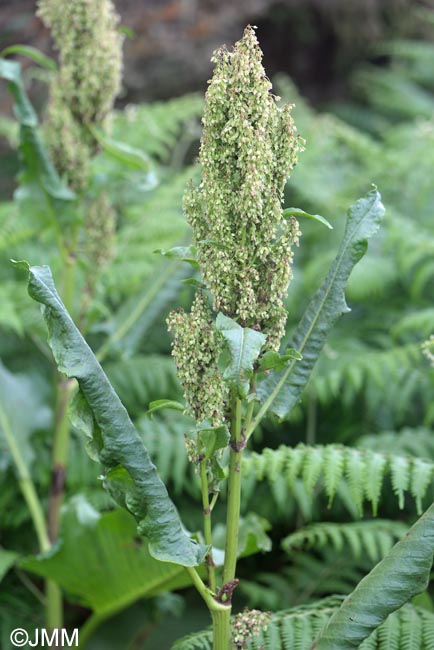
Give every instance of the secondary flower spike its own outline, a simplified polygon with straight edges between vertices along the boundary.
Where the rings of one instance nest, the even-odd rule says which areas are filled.
[[[48,126],[47,135],[52,155],[58,170],[66,176],[71,186],[80,191],[86,186],[89,160],[95,150],[95,143],[88,127],[101,126],[112,107],[114,100],[120,89],[122,65],[122,46],[123,38],[118,29],[119,18],[111,0],[40,0],[38,13],[50,29],[59,52],[59,70],[52,83],[47,113]]]
[[[199,424],[208,419],[215,425],[221,424],[224,420],[224,408],[227,389],[219,373],[217,364],[221,349],[221,344],[215,326],[211,320],[211,314],[206,297],[202,292],[198,290],[189,315],[182,310],[172,311],[167,320],[169,331],[173,329],[175,333],[172,353],[176,362],[178,374],[190,412]]]
[[[282,202],[285,183],[297,161],[297,153],[303,148],[291,115],[291,105],[280,107],[262,65],[262,54],[253,28],[249,26],[231,52],[224,48],[217,51],[212,60],[215,64],[214,73],[207,92],[199,160],[203,169],[201,185],[189,188],[185,197],[184,208],[192,228],[201,272],[213,296],[215,309],[236,320],[240,325],[264,332],[268,337],[268,348],[278,350],[287,317],[282,303],[291,278],[292,246],[298,243],[300,232],[296,219],[284,220]]]

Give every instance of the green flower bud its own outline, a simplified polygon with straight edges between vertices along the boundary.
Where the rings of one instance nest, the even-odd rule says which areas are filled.
[[[179,377],[190,412],[199,425],[208,419],[215,425],[221,424],[224,420],[224,404],[227,393],[225,385],[219,373],[217,365],[221,348],[221,344],[218,333],[211,321],[211,313],[205,295],[199,291],[194,299],[190,314],[186,314],[183,310],[173,311],[169,314],[167,321],[169,329],[174,331],[174,339],[172,353],[175,359]]]
[[[291,115],[291,106],[279,107],[277,98],[271,94],[271,86],[261,63],[262,55],[253,28],[247,27],[242,38],[230,52],[223,48],[214,54],[215,70],[207,92],[199,160],[203,170],[202,180],[198,188],[191,187],[186,194],[184,208],[193,230],[200,268],[213,296],[215,309],[236,320],[243,326],[262,331],[268,335],[268,348],[277,350],[287,322],[283,302],[291,276],[292,246],[297,243],[300,233],[296,220],[285,221],[282,206],[284,185],[297,160],[297,152],[303,148]]]

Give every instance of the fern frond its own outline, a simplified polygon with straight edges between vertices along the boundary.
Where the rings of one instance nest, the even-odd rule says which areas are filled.
[[[146,411],[149,403],[158,399],[165,398],[177,400],[182,397],[182,391],[178,381],[175,364],[170,356],[153,354],[155,355],[138,355],[133,358],[107,363],[104,368],[115,389],[131,416],[139,415]]]
[[[113,119],[113,137],[132,146],[137,146],[138,141],[148,154],[162,162],[167,162],[171,153],[178,143],[186,124],[199,120],[203,110],[203,98],[199,95],[191,94],[165,101],[147,104],[133,105],[128,105],[124,111],[115,113]]]
[[[434,437],[433,432],[430,428],[420,427],[414,428],[406,427],[399,431],[388,431],[360,437],[356,442],[356,446],[361,449],[366,449],[386,453],[398,454],[404,456],[408,455],[418,457],[430,459],[434,460]]]
[[[184,490],[190,493],[195,493],[197,481],[193,468],[187,457],[184,444],[184,435],[192,426],[192,421],[178,413],[174,415],[169,413],[160,417],[156,415],[151,419],[147,417],[140,418],[136,425],[143,438],[150,455],[154,462],[162,479],[166,484],[171,483],[174,487],[175,494]]]
[[[307,650],[311,648],[319,632],[327,623],[332,614],[339,608],[342,598],[337,596],[333,596],[311,604],[290,609],[273,614],[267,628],[254,638],[246,640],[246,650]],[[407,604],[399,610],[390,615],[386,622],[361,644],[360,650],[432,650],[431,639],[434,614],[424,609]],[[179,640],[172,646],[172,650],[212,650],[212,634],[211,629],[188,636]]]
[[[337,552],[341,552],[344,548],[350,548],[353,555],[358,560],[364,551],[373,562],[377,562],[391,549],[395,542],[403,536],[408,528],[405,524],[395,521],[378,519],[378,520],[347,523],[316,523],[301,529],[284,538],[281,544],[282,548],[289,554],[295,549],[299,549],[304,547],[317,549],[331,545]]]
[[[382,489],[386,477],[390,477],[401,508],[403,504],[403,496],[409,491],[415,500],[418,513],[422,512],[422,501],[432,481],[434,469],[434,461],[410,457],[401,457],[395,454],[376,452],[337,445],[306,446],[301,444],[294,448],[283,445],[273,450],[264,450],[261,455],[255,452],[243,458],[243,472],[246,477],[250,477],[249,486],[253,489],[252,475],[258,482],[265,479],[272,482],[275,478],[275,468],[279,466],[281,475],[286,478],[289,490],[293,487],[295,479],[301,478],[308,493],[312,493],[313,489],[325,489],[327,496],[332,500],[336,493],[337,480],[332,480],[332,473],[336,471],[336,478],[344,475],[347,488],[352,500],[361,513],[364,500],[371,503],[374,515],[377,511]],[[341,461],[332,468],[327,466],[327,484],[325,479],[327,458],[341,453]],[[270,475],[269,467],[274,468]]]
[[[188,168],[181,173],[160,184],[153,191],[147,192],[140,203],[127,207],[127,212],[122,219],[117,233],[116,254],[109,272],[104,276],[103,280],[108,296],[117,301],[140,291],[145,281],[151,279],[160,259],[154,251],[160,248],[168,249],[178,244],[188,234],[188,228],[181,209],[183,193],[188,182],[195,173],[194,169]]]

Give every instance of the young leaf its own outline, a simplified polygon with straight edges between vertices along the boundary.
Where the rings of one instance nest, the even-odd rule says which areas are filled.
[[[147,172],[149,172],[151,168],[151,162],[147,154],[140,150],[124,143],[116,141],[106,136],[98,129],[90,127],[91,133],[107,154],[116,160],[132,168]]]
[[[428,584],[433,559],[434,545],[434,505],[432,505],[413,526],[405,537],[395,545],[389,553],[358,585],[342,604],[338,611],[334,614],[314,645],[315,650],[346,650],[359,647],[363,640],[369,636],[373,630],[383,623],[390,614],[401,607],[414,596],[424,591]]]
[[[263,372],[268,370],[272,370],[281,371],[287,366],[289,361],[293,359],[297,360],[301,360],[302,356],[295,350],[290,348],[286,350],[285,354],[281,355],[274,351],[267,351],[262,357],[259,364],[258,371]]]
[[[43,306],[43,313],[49,332],[48,340],[60,372],[76,378],[94,419],[94,423],[87,421],[94,438],[93,453],[97,455],[106,472],[106,487],[136,518],[139,530],[148,540],[150,554],[157,559],[187,566],[197,566],[202,560],[207,549],[193,542],[185,532],[175,507],[169,497],[165,486],[161,480],[137,431],[92,351],[73,322],[57,293],[49,266],[31,267],[26,263],[20,262],[29,272],[29,295]]]
[[[153,401],[149,404],[149,408],[146,413],[147,416],[149,416],[153,413],[161,410],[168,409],[184,412],[186,407],[184,405],[177,401],[166,399],[162,399]]]
[[[42,67],[55,72],[57,69],[57,65],[55,61],[36,48],[28,45],[17,44],[5,48],[0,54],[0,58],[3,58],[13,54],[17,54],[22,56],[26,56]]]
[[[304,217],[312,219],[324,225],[329,229],[333,229],[333,227],[325,218],[320,215],[313,215],[302,210],[298,208],[288,208],[283,211],[283,215],[286,219],[292,216],[300,217]]]
[[[326,340],[328,333],[339,317],[349,311],[344,292],[346,284],[353,268],[367,251],[367,240],[378,230],[384,211],[380,195],[375,188],[350,208],[343,240],[337,256],[327,276],[309,304],[289,344],[304,356],[301,361],[292,361],[286,370],[271,375],[258,384],[257,393],[261,402],[269,404],[269,410],[281,417],[287,417],[299,399]]]
[[[222,425],[212,428],[202,428],[197,431],[199,447],[204,456],[203,460],[208,460],[213,456],[215,452],[228,446],[230,438],[230,434],[226,425]]]
[[[198,268],[198,264],[196,258],[196,251],[194,246],[177,246],[168,250],[162,249],[158,249],[154,250],[154,253],[158,253],[166,257],[179,261],[183,261],[187,262],[194,268]]]
[[[230,355],[230,360],[229,364],[225,370],[223,376],[230,384],[234,385],[241,395],[245,395],[248,391],[250,375],[253,371],[254,364],[259,355],[262,348],[266,341],[266,335],[249,328],[243,328],[233,320],[219,313],[216,320],[216,326],[226,340]]]

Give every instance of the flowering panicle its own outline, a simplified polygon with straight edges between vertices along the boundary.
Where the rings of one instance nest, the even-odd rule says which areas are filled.
[[[54,161],[60,173],[65,174],[73,189],[80,191],[85,188],[88,175],[87,167],[96,145],[88,127],[101,125],[111,108],[120,88],[122,65],[122,37],[117,28],[119,19],[110,0],[40,0],[38,13],[51,30],[56,46],[59,50],[59,70],[52,83],[50,99],[47,111],[48,130],[47,135]]]
[[[297,152],[303,148],[291,116],[291,106],[279,107],[261,63],[262,55],[253,28],[247,27],[242,38],[231,52],[221,49],[214,54],[215,70],[207,92],[200,154],[203,176],[198,188],[191,187],[186,194],[184,208],[193,230],[200,268],[213,296],[215,309],[237,320],[240,325],[267,333],[269,349],[278,349],[286,321],[282,298],[285,296],[291,275],[292,249],[300,234],[297,221],[293,218],[288,221],[283,218],[282,203],[284,185],[297,160]]]
[[[182,310],[172,311],[167,320],[169,330],[174,330],[174,339],[172,353],[175,359],[179,378],[190,410],[198,424],[208,419],[215,425],[221,424],[224,420],[224,408],[226,393],[225,385],[219,373],[217,363],[221,349],[221,345],[217,331],[211,321],[211,312],[205,295],[200,290],[196,295],[189,315]]]

